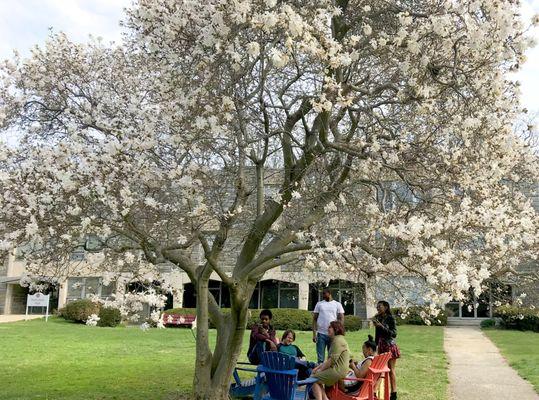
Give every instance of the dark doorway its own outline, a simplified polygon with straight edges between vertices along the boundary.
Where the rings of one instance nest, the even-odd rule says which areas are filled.
[[[196,293],[194,285],[192,283],[188,283],[184,285],[183,298],[183,308],[196,308]]]

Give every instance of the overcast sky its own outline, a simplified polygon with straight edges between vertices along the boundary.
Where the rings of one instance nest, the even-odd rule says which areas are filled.
[[[83,41],[88,40],[88,35],[100,36],[106,41],[120,40],[120,28],[118,23],[122,16],[123,8],[131,4],[131,0],[0,0],[0,59],[9,58],[14,48],[24,55],[33,46],[44,42],[51,27],[56,31],[64,31],[72,40]],[[539,46],[527,52],[528,61],[517,76],[522,86],[522,104],[531,111],[539,113]],[[539,0],[523,0],[522,15],[528,20],[535,14],[539,14]],[[539,43],[539,29],[536,28],[532,33]]]

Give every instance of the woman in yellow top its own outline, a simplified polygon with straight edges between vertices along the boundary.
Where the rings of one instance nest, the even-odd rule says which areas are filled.
[[[317,400],[329,400],[324,389],[325,387],[334,385],[340,380],[346,377],[349,369],[349,365],[351,357],[350,351],[347,343],[344,337],[345,333],[344,325],[339,321],[332,321],[328,329],[328,335],[331,340],[328,359],[314,369],[313,370],[312,376],[318,378],[319,382],[315,383],[312,388],[313,394]]]

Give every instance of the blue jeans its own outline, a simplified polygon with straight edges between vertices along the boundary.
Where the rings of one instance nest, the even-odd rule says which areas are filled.
[[[329,354],[330,342],[330,337],[327,335],[319,333],[317,333],[317,340],[316,344],[317,358],[318,363],[322,363],[325,359],[325,350],[327,349]]]
[[[262,353],[266,351],[266,342],[260,341],[261,342],[257,342],[248,355],[249,362],[254,365],[256,365],[260,364]]]
[[[317,365],[313,362],[302,360],[296,357],[296,361],[295,366],[297,370],[298,368],[298,380],[302,380],[306,379],[311,376],[312,370]]]

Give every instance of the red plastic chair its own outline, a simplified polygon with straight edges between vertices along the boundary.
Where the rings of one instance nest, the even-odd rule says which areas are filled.
[[[389,360],[391,359],[391,353],[384,353],[375,357],[374,357],[366,377],[364,378],[346,378],[343,380],[362,381],[363,383],[360,389],[357,393],[345,393],[340,389],[338,384],[334,385],[327,390],[327,395],[330,400],[376,400],[375,391],[378,385],[380,379],[384,379],[384,400],[389,400],[389,372],[390,370],[387,365]]]

